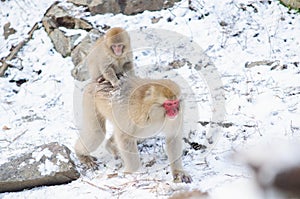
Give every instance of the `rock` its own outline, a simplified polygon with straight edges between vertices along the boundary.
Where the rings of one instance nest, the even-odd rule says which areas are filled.
[[[91,24],[84,20],[73,17],[65,10],[63,8],[59,7],[60,6],[56,4],[50,8],[46,13],[42,20],[42,22],[48,34],[49,34],[55,29],[60,27],[64,27],[68,29],[77,29],[90,30],[93,28]]]
[[[155,16],[151,18],[152,25],[153,24],[157,23],[161,20],[160,19],[164,18],[161,16],[157,18]]]
[[[68,183],[79,178],[79,174],[76,169],[73,161],[70,156],[71,151],[65,146],[59,144],[55,142],[47,144],[45,144],[37,147],[31,152],[15,156],[10,158],[9,162],[0,165],[0,193],[5,192],[20,191],[26,189],[33,188],[38,186],[57,185]]]
[[[134,14],[142,12],[146,10],[153,11],[155,11],[168,8],[173,6],[175,2],[177,2],[180,0],[151,0],[147,1],[141,0],[111,0],[107,1],[101,0],[68,0],[68,2],[70,2],[76,5],[85,6],[87,6],[92,15],[109,13],[118,14],[116,13],[121,13],[129,15],[134,15]]]
[[[44,27],[46,32],[49,34],[55,29],[57,28],[57,24],[53,18],[49,17],[45,17],[47,16],[43,17],[42,22],[42,23]]]
[[[77,45],[74,49],[71,54],[72,60],[75,66],[78,65],[89,52],[94,43],[103,33],[101,35],[101,32],[95,29],[94,29],[90,31],[85,38],[84,37],[80,44]]]
[[[272,194],[281,195],[280,199],[281,198],[300,198],[300,189],[299,191],[300,183],[300,156],[298,155],[300,150],[300,143],[296,140],[291,141],[283,139],[277,140],[273,139],[271,143],[269,139],[266,143],[260,144],[253,148],[247,149],[247,151],[241,152],[237,155],[237,160],[241,161],[245,163],[253,170],[258,187],[266,194],[264,195]]]
[[[191,191],[184,191],[176,193],[169,198],[170,199],[208,199],[210,198],[207,192],[203,192],[198,190],[195,190]]]
[[[93,26],[86,21],[82,19],[78,19],[70,16],[64,16],[62,17],[55,17],[56,22],[58,27],[64,27],[70,29],[78,29],[91,30]]]
[[[45,15],[45,16],[50,17],[51,17],[55,16],[56,18],[66,16],[69,14],[68,11],[59,6],[59,5],[56,1],[47,11]]]
[[[11,23],[9,22],[7,23],[3,26],[3,35],[6,40],[10,35],[11,35],[17,32],[16,31],[15,29],[10,27]]]
[[[88,6],[89,4],[90,2],[91,4],[91,0],[69,0],[66,2],[70,2],[76,5],[81,6]]]
[[[281,0],[281,1],[285,6],[290,7],[294,9],[300,9],[300,0]]]
[[[151,0],[147,1],[141,0],[133,0],[129,2],[127,0],[126,8],[125,6],[124,14],[131,15],[135,14],[140,13],[146,10],[152,11],[156,11],[161,10],[166,8],[171,7],[174,5],[174,0],[167,0],[169,1],[161,0]]]
[[[82,19],[79,19],[75,18],[75,27],[73,28],[78,29],[90,30],[93,29],[92,25],[88,22]]]
[[[116,14],[121,12],[118,0],[111,0],[107,1],[101,0],[68,0],[68,2],[70,2],[76,5],[81,6],[87,6],[92,15],[109,13],[113,13]]]
[[[70,37],[66,37],[63,32],[58,29],[54,29],[49,35],[53,43],[56,50],[57,51],[64,57],[69,56],[71,52],[71,44]]]
[[[177,0],[152,0],[148,1],[136,0],[129,1],[125,0],[111,0],[107,1],[101,0],[67,0],[74,5],[67,7],[62,5],[58,2],[54,3],[48,10],[42,20],[43,25],[45,29],[52,41],[55,49],[64,57],[71,55],[73,62],[75,66],[71,73],[74,78],[79,81],[84,81],[90,78],[86,67],[82,61],[87,55],[96,39],[102,34],[88,22],[82,19],[77,18],[71,15],[75,12],[70,11],[77,5],[84,6],[88,8],[92,15],[110,13],[122,13],[130,15],[145,11],[146,10],[159,10],[173,6]],[[83,32],[77,31],[68,31],[72,29],[83,29]],[[108,29],[109,25],[103,25],[102,30]],[[160,18],[156,19],[153,19],[153,23],[157,23]],[[87,31],[87,36],[81,40],[82,34],[86,34]]]
[[[90,51],[93,45],[98,38],[104,34],[95,29],[92,29],[87,35],[81,42],[81,43],[76,46],[72,51],[71,53],[72,61],[73,62],[75,66],[71,73],[74,78],[79,81],[84,81],[89,79],[88,69],[87,68],[82,62],[82,61],[87,55]]]
[[[291,197],[300,198],[300,189],[299,191],[300,183],[300,166],[296,166],[282,171],[276,174],[274,180],[273,186],[277,189],[285,193]]]
[[[75,68],[73,71],[77,71],[76,68],[78,64],[82,61],[89,51],[92,45],[101,34],[97,29],[93,29],[92,25],[83,19],[79,19],[74,17],[64,8],[60,7],[60,3],[54,3],[48,10],[42,20],[43,25],[45,29],[53,43],[55,49],[64,57],[71,55]],[[82,40],[78,42],[78,40],[82,33],[78,32],[78,34],[66,34],[64,33],[71,29],[80,29],[88,31],[87,36]],[[89,78],[88,76],[87,69],[85,70],[84,74],[77,74],[80,76],[79,79],[84,79]],[[74,1],[74,3],[79,4],[86,4],[82,1]],[[86,1],[87,4],[93,5],[91,1]],[[77,79],[74,72],[72,72],[73,76]]]
[[[89,11],[90,11],[92,15],[100,14],[111,13],[116,14],[121,12],[121,10],[119,5],[117,1],[118,0],[111,0],[107,1],[99,0],[92,0],[92,2],[88,5]]]
[[[71,54],[71,50],[76,46],[75,42],[80,36],[80,34],[70,35],[72,36],[66,36],[59,28],[64,27],[62,28],[71,29],[81,29],[89,31],[93,28],[91,24],[84,20],[73,17],[69,14],[67,10],[65,10],[58,5],[60,4],[54,3],[48,10],[42,20],[43,25],[45,29],[52,41],[55,49],[60,53],[61,53],[63,57],[69,56]]]

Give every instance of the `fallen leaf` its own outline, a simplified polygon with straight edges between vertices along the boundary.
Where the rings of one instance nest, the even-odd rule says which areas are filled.
[[[2,130],[7,131],[5,130],[10,130],[12,128],[10,128],[5,125],[2,127]]]

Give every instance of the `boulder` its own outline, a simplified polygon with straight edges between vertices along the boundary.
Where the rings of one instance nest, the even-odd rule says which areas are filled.
[[[281,196],[277,198],[289,198],[300,199],[300,158],[299,154],[300,148],[300,143],[298,140],[274,139],[270,143],[269,140],[261,140],[260,144],[253,147],[238,153],[235,156],[238,161],[246,163],[253,171],[254,177],[259,189],[265,194],[262,196]]]
[[[59,4],[53,4],[48,10],[42,20],[43,25],[44,25],[46,31],[49,35],[54,29],[61,27],[64,27],[70,29],[77,29],[90,30],[93,28],[92,25],[85,20],[83,19],[76,18],[70,15],[70,13],[66,10],[59,6]]]
[[[11,35],[17,32],[16,31],[15,29],[10,27],[11,25],[11,23],[9,22],[7,23],[3,26],[3,35],[5,39],[6,39]]]
[[[75,67],[72,69],[71,73],[74,78],[79,81],[84,81],[90,78],[87,69],[87,68],[82,61],[90,51],[96,39],[103,35],[100,31],[93,27],[91,23],[83,19],[77,18],[73,15],[72,9],[76,6],[81,6],[86,7],[88,11],[90,11],[92,15],[110,13],[115,13],[113,14],[121,13],[131,15],[142,12],[147,9],[151,11],[164,9],[173,6],[175,2],[180,0],[148,0],[150,1],[134,0],[130,1],[124,0],[69,0],[67,1],[75,5],[68,7],[62,6],[59,2],[55,2],[46,12],[42,20],[43,25],[51,40],[57,52],[58,52],[64,57],[71,56]],[[109,29],[110,25],[103,25],[102,30]],[[75,29],[79,29],[84,31],[72,31]]]
[[[300,0],[281,0],[281,1],[285,6],[290,7],[294,9],[300,9]]]
[[[64,57],[69,56],[71,52],[71,41],[70,37],[65,36],[65,34],[61,31],[58,29],[54,29],[49,35],[57,52],[58,52]]]
[[[141,0],[106,0],[108,1],[102,0],[69,0],[67,1],[77,5],[89,7],[88,8],[92,15],[110,13],[116,14],[118,13],[122,13],[128,15],[132,15],[145,11],[145,10],[154,11],[165,9],[173,6],[175,2],[181,1],[179,0],[151,0],[147,1]]]
[[[66,10],[59,6],[59,4],[55,3],[48,10],[42,20],[43,25],[50,38],[53,43],[55,49],[64,57],[68,56],[70,55],[72,50],[76,45],[75,46],[75,41],[81,36],[76,34],[74,35],[68,36],[59,28],[72,29],[80,29],[84,30],[89,31],[93,29],[92,25],[86,21],[82,19],[76,18],[70,15],[67,10]]]
[[[90,51],[93,46],[95,42],[99,37],[103,35],[104,34],[95,29],[93,29],[85,36],[87,37],[83,38],[81,42],[73,49],[71,53],[72,61],[73,62],[75,66],[73,70],[72,68],[71,74],[74,78],[75,79],[79,81],[84,81],[90,79],[87,67],[84,63],[83,61],[84,59]]]
[[[71,55],[72,59],[72,61],[76,67],[82,60],[84,59],[89,52],[91,49],[91,48],[95,42],[99,37],[103,35],[104,34],[95,29],[92,29],[72,51]]]
[[[117,1],[118,0],[111,0],[107,1],[101,0],[91,0],[93,1],[89,4],[88,5],[89,10],[93,16],[94,15],[99,14],[112,13],[114,14],[121,13],[120,7]]]
[[[93,0],[69,0],[66,2],[70,2],[76,5],[81,6],[88,6],[91,2]]]
[[[52,4],[50,8],[46,11],[45,16],[50,17],[54,16],[59,17],[67,16],[68,15],[68,11],[59,6],[59,3],[58,2],[54,2],[56,3]]]
[[[152,11],[156,11],[161,10],[166,8],[171,7],[174,5],[174,0],[166,0],[168,1],[162,0],[151,0],[147,1],[141,0],[134,0],[130,1],[127,1],[126,4],[124,11],[124,14],[131,15],[135,14],[140,13],[146,10]]]
[[[0,165],[0,193],[5,192],[20,191],[24,189],[34,188],[38,186],[57,185],[68,183],[79,178],[79,174],[75,167],[74,163],[70,156],[71,152],[67,147],[59,144],[55,142],[46,144],[36,147],[33,151],[12,157],[6,162]]]

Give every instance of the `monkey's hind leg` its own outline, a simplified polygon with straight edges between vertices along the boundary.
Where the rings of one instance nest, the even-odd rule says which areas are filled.
[[[123,161],[125,166],[124,171],[126,173],[130,173],[134,172],[138,170],[140,166],[140,160],[138,152],[137,144],[137,140],[133,137],[127,134],[115,129],[114,135],[114,139],[118,148],[121,158]]]
[[[77,141],[75,145],[75,151],[80,161],[90,167],[95,168],[97,165],[96,158],[91,156],[90,153],[96,150],[103,141],[105,137],[106,128],[105,125],[105,119],[97,110],[95,106],[95,101],[93,93],[95,93],[90,90],[93,89],[92,85],[87,85],[83,97],[83,124],[80,130],[80,136]]]
[[[97,149],[103,141],[105,136],[105,119],[104,122],[100,122],[98,123],[99,129],[97,129],[91,130],[91,128],[83,129],[75,145],[75,152],[81,163],[85,164],[88,168],[91,168],[96,169],[98,165],[97,164],[97,158],[90,155],[90,153],[91,153]]]
[[[182,151],[182,144],[181,135],[175,135],[175,137],[166,137],[166,149],[168,156],[169,162],[170,160],[170,165],[173,177],[173,181],[176,183],[182,183],[180,182],[189,183],[193,182],[191,177],[188,173],[183,170],[182,163],[182,157],[181,159]]]

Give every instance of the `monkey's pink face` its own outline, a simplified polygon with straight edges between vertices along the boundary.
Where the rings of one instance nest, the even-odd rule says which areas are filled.
[[[111,47],[113,51],[116,56],[121,56],[123,52],[124,45],[122,44],[113,44]]]
[[[179,111],[180,104],[178,99],[174,100],[166,100],[163,104],[164,109],[165,107],[167,117],[171,118],[172,119],[176,117],[178,115]]]

